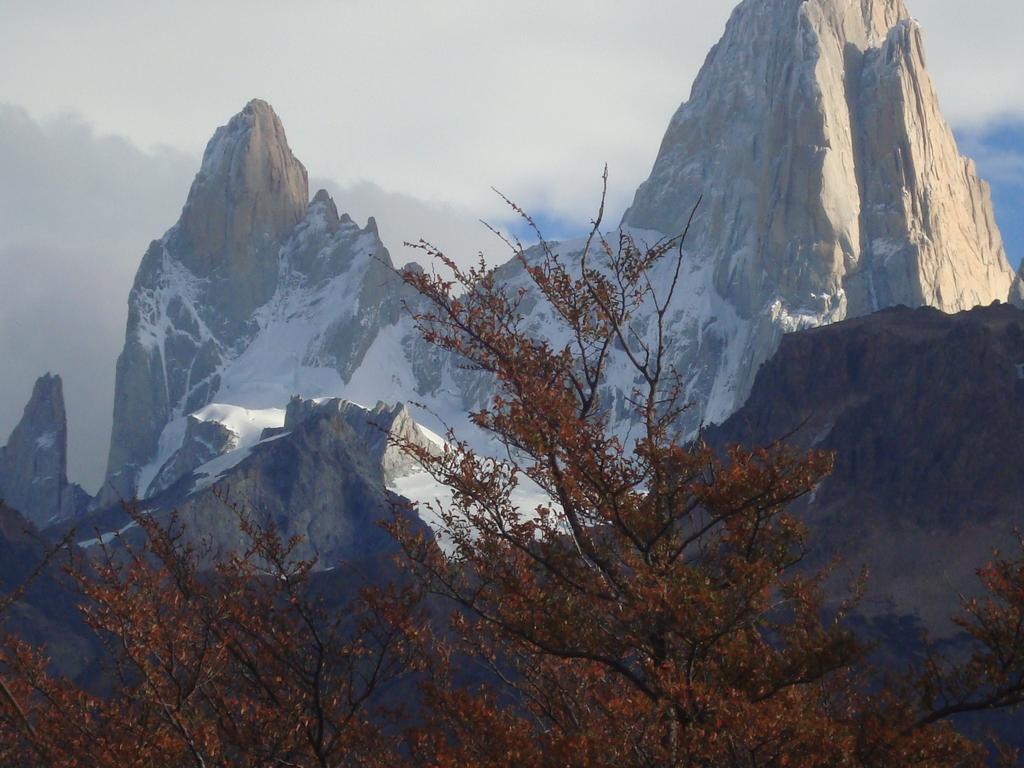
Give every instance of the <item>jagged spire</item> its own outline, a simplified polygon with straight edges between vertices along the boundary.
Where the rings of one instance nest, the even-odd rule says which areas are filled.
[[[224,126],[218,128],[205,150],[201,167],[193,183],[179,222],[167,245],[175,257],[196,275],[218,277],[230,283],[231,289],[224,298],[227,309],[234,318],[245,318],[273,294],[277,277],[277,248],[303,217],[308,201],[307,171],[291,152],[281,122],[271,106],[263,100],[253,99]]]
[[[692,95],[672,119],[650,177],[640,188],[624,222],[673,235],[680,230],[698,194],[706,196],[690,245],[718,262],[715,286],[748,318],[777,299],[791,310],[819,312],[845,304],[841,314],[861,314],[891,304],[931,305],[950,312],[1005,298],[1012,277],[993,216],[988,189],[969,162],[960,157],[954,138],[939,109],[937,96],[925,66],[921,32],[901,0],[746,0],[734,11],[724,35],[709,56],[694,85]]]
[[[361,229],[346,215],[340,215],[329,195],[321,189],[310,203],[306,170],[291,152],[280,120],[268,103],[255,99],[212,136],[178,223],[150,246],[140,265],[130,297],[125,345],[118,362],[107,481],[96,503],[100,506],[166,485],[176,463],[163,470],[170,454],[189,438],[186,416],[219,398],[239,398],[262,409],[282,388],[305,393],[303,368],[330,366],[347,381],[381,324],[397,310],[386,306],[397,278],[390,272],[388,255],[372,223]],[[263,334],[259,363],[249,360],[243,376],[231,364],[244,356]],[[294,320],[300,332],[265,335],[269,325],[279,328]]]
[[[37,525],[44,526],[61,516],[63,504],[68,493],[67,468],[67,425],[61,377],[47,373],[36,381],[22,417],[10,436],[6,446],[0,450],[0,499]]]
[[[253,331],[253,313],[273,296],[279,280],[278,249],[305,215],[308,199],[307,171],[290,150],[281,121],[268,103],[254,98],[225,125],[217,129],[207,146],[178,223],[148,249],[139,268],[130,299],[125,347],[118,361],[113,427],[104,502],[133,496],[137,461],[150,458],[156,451],[156,441],[175,404],[183,401],[193,409],[205,403],[217,386],[217,372],[226,352],[242,348]],[[170,344],[174,360],[165,360],[161,349]]]
[[[683,351],[677,367],[692,379],[690,395],[697,403],[711,403],[700,417],[717,421],[744,401],[758,366],[774,352],[782,333],[900,304],[933,306],[949,312],[1006,299],[1012,276],[994,217],[989,191],[971,163],[960,156],[926,68],[921,30],[901,0],[745,0],[734,10],[722,39],[709,54],[689,97],[672,118],[649,178],[638,190],[623,224],[669,235],[679,234],[699,194],[705,196],[687,245],[701,274],[706,274],[710,305],[688,330],[677,330]]]

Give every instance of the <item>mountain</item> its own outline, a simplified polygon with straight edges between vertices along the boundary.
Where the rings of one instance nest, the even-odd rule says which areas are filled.
[[[690,98],[673,117],[650,175],[622,220],[622,230],[647,243],[678,234],[699,195],[704,194],[684,256],[681,286],[669,316],[669,355],[692,403],[685,431],[723,420],[745,401],[757,369],[775,351],[783,334],[902,304],[956,311],[1008,298],[1013,278],[995,225],[987,187],[957,149],[925,67],[921,32],[900,0],[743,0],[698,76]],[[255,99],[213,135],[178,223],[148,249],[131,292],[124,350],[119,360],[108,479],[99,504],[160,492],[197,458],[174,460],[189,435],[191,413],[225,404],[252,410],[282,409],[290,396],[343,398],[356,402],[419,402],[412,415],[428,427],[466,426],[465,413],[489,400],[491,382],[423,342],[410,316],[424,305],[404,284],[371,219],[360,228],[321,190],[309,203],[305,170],[291,152],[279,120],[267,103]],[[616,428],[628,435],[633,378],[626,365],[615,364],[603,396]],[[556,341],[564,331],[541,300],[524,300],[524,325]],[[531,286],[521,263],[513,260],[496,271],[510,292]],[[554,245],[565,263],[578,265],[582,239]],[[653,329],[648,307],[634,321],[637,333]]]
[[[849,567],[869,566],[870,575],[864,608],[871,615],[913,616],[938,636],[952,630],[947,621],[959,595],[977,591],[976,567],[990,560],[993,547],[1011,556],[1017,551],[1016,535],[1024,492],[1024,441],[1024,311],[1003,303],[950,315],[931,308],[896,308],[785,336],[776,354],[758,371],[749,399],[733,416],[704,435],[711,444],[766,445],[783,438],[793,446],[835,451],[835,471],[808,497],[794,507],[810,524],[812,561],[819,564],[840,552]]]
[[[194,449],[198,429],[206,430],[209,446],[224,439],[189,418],[206,407],[227,406],[265,413],[270,409],[283,410],[292,394],[309,398],[342,397],[358,402],[425,400],[433,407],[419,410],[440,430],[444,421],[430,414],[464,414],[475,386],[471,376],[424,343],[413,325],[410,313],[420,300],[401,280],[372,218],[362,227],[338,210],[326,191],[319,190],[307,205],[306,171],[291,152],[278,117],[266,102],[254,99],[212,137],[178,223],[146,251],[130,295],[125,345],[118,361],[113,425],[107,481],[94,507],[102,508],[135,495],[146,497],[170,486],[197,458],[174,459],[186,440]],[[217,419],[199,417],[204,425]]]
[[[278,284],[278,247],[302,218],[308,198],[306,170],[289,151],[280,122],[267,103],[253,100],[210,140],[178,223],[146,251],[131,292],[125,345],[117,363],[114,421],[109,460],[114,488],[130,498],[137,464],[152,456],[164,425],[174,415],[204,406],[219,386],[218,370],[225,357],[243,350],[253,336],[252,313],[272,296]]]
[[[993,215],[988,186],[979,179],[973,163],[959,155],[954,137],[940,112],[936,93],[926,68],[921,29],[900,0],[745,0],[734,10],[721,41],[711,51],[693,86],[690,98],[673,116],[648,180],[641,185],[623,221],[628,227],[678,235],[699,195],[704,196],[686,245],[693,255],[697,288],[711,296],[710,307],[678,321],[678,366],[704,421],[720,421],[744,401],[759,365],[772,354],[784,332],[820,325],[895,305],[932,306],[949,313],[1007,298],[1012,276]]]
[[[386,286],[396,280],[372,219],[364,229],[339,213],[323,191],[309,203],[306,171],[290,151],[280,120],[267,103],[254,99],[212,137],[178,223],[146,251],[130,296],[125,345],[118,362],[106,498],[129,498],[152,479],[139,488],[140,472],[158,458],[161,434],[171,421],[181,427],[189,414],[217,399],[254,408],[283,407],[291,394],[327,395],[347,373],[376,330],[376,315],[394,315],[398,306],[388,300]]]
[[[71,518],[88,504],[89,496],[78,486],[67,481],[67,426],[62,383],[59,376],[47,374],[37,380],[21,420],[12,431],[6,446],[0,449],[0,500],[20,512],[37,526],[44,526],[57,520]]]

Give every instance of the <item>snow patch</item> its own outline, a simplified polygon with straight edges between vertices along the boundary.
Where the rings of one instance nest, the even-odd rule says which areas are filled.
[[[412,502],[415,511],[424,522],[431,528],[440,547],[450,555],[453,551],[453,543],[444,533],[444,525],[438,510],[451,507],[453,496],[452,489],[437,481],[429,472],[420,471],[392,480],[387,488]],[[519,475],[519,484],[513,492],[511,498],[512,504],[530,514],[540,506],[550,506],[558,508],[547,494],[525,475]]]
[[[247,458],[255,447],[286,437],[291,432],[283,432],[247,445],[241,445],[225,453],[198,467],[192,475],[197,478],[192,493],[208,488],[223,478],[225,474]]]
[[[139,498],[145,498],[153,481],[160,470],[183,445],[189,418],[220,423],[235,436],[230,450],[216,458],[232,457],[221,472],[240,462],[250,448],[258,442],[264,429],[283,427],[286,409],[278,408],[250,409],[227,403],[212,403],[187,416],[172,420],[164,429],[161,435],[156,458],[142,469],[139,476]]]
[[[433,431],[419,424],[415,424],[417,428],[424,437],[439,448],[444,449],[448,446],[445,440]]]
[[[127,531],[134,528],[138,527],[138,523],[133,520],[118,530],[104,533],[95,538],[84,540],[76,543],[79,548],[87,548],[101,544],[106,544],[110,542]]]

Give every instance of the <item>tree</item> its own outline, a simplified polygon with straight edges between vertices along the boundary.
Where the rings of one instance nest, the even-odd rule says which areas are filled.
[[[962,625],[981,643],[972,661],[960,666],[933,657],[926,669],[893,678],[867,664],[866,650],[843,624],[848,603],[827,612],[822,574],[799,569],[808,534],[785,506],[812,488],[831,469],[831,456],[818,452],[797,454],[782,445],[717,454],[700,439],[685,443],[676,426],[684,406],[681,384],[667,357],[672,298],[682,285],[685,234],[643,248],[626,232],[611,242],[601,235],[599,214],[578,263],[568,264],[543,239],[532,252],[510,243],[533,286],[511,291],[482,263],[466,270],[424,241],[417,245],[454,276],[408,271],[403,279],[429,301],[416,319],[424,337],[494,380],[498,393],[489,406],[470,415],[474,424],[497,438],[506,458],[482,457],[450,431],[450,448],[441,456],[404,444],[453,495],[451,502],[434,510],[449,545],[447,554],[398,520],[395,532],[426,588],[454,601],[453,638],[437,655],[425,693],[426,726],[415,737],[417,764],[473,766],[872,766],[984,764],[984,750],[952,729],[947,717],[958,712],[1017,705],[1024,690],[1022,566],[1007,561],[983,572],[994,597],[983,605],[971,604]],[[630,399],[637,433],[624,437],[610,429],[610,405],[605,383],[608,367],[624,358],[638,383]],[[529,334],[522,306],[528,296],[541,296],[561,323],[561,345]],[[511,493],[523,481],[537,484],[551,501],[532,509],[518,508]],[[469,687],[458,677],[467,660],[489,667],[494,684]]]
[[[7,766],[115,767],[392,765],[396,736],[383,733],[388,716],[372,698],[380,689],[416,667],[414,590],[393,587],[366,591],[346,610],[330,611],[309,592],[312,563],[293,556],[297,540],[286,541],[240,513],[240,524],[250,543],[248,550],[219,563],[212,572],[200,572],[195,554],[174,520],[166,527],[132,508],[127,510],[146,535],[145,546],[135,551],[126,541],[103,549],[103,557],[93,569],[76,559],[69,571],[80,593],[85,619],[107,646],[107,692],[97,695],[48,672],[45,652],[8,635],[0,645],[0,764]]]
[[[530,253],[512,244],[533,288],[509,291],[483,263],[465,271],[428,244],[420,246],[450,269],[453,279],[409,271],[403,278],[429,301],[417,320],[426,338],[494,379],[497,395],[471,419],[497,438],[506,458],[483,456],[449,432],[449,448],[440,455],[400,443],[453,492],[452,503],[438,509],[446,550],[398,513],[391,526],[420,587],[368,590],[343,611],[328,610],[311,592],[312,562],[295,559],[294,546],[236,509],[250,548],[204,573],[175,520],[167,528],[130,509],[147,543],[106,548],[94,568],[71,564],[86,619],[107,645],[110,673],[102,695],[50,674],[44,652],[9,636],[0,641],[0,764],[17,766],[396,766],[982,766],[988,757],[983,746],[957,733],[948,720],[956,714],[1018,706],[1024,699],[1024,559],[999,558],[980,572],[989,597],[966,603],[960,626],[975,640],[975,652],[960,664],[932,653],[922,668],[896,674],[875,668],[844,620],[851,604],[826,602],[823,573],[800,567],[809,533],[785,508],[829,472],[832,457],[819,452],[797,453],[782,445],[717,452],[700,440],[686,441],[676,428],[685,403],[667,352],[672,299],[683,283],[683,235],[646,248],[624,233],[611,243],[601,235],[599,215],[578,263],[566,264],[546,242]],[[611,430],[606,372],[624,359],[635,375],[633,434]],[[530,334],[521,305],[535,296],[547,303],[563,325],[562,344]],[[449,628],[427,626],[420,594],[429,590],[454,604]],[[421,684],[406,709],[383,706],[381,688],[414,676]],[[523,482],[535,483],[550,500],[532,509],[518,508],[511,493]]]

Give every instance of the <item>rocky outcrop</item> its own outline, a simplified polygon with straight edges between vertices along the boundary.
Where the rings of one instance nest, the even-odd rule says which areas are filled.
[[[1008,302],[1016,307],[1024,309],[1024,265],[1022,265],[1021,270],[1016,277],[1011,287],[1010,293],[1008,298]]]
[[[44,526],[58,520],[74,517],[88,502],[89,497],[79,486],[69,483],[67,476],[67,427],[62,382],[59,376],[47,374],[37,380],[21,420],[11,434],[6,446],[0,449],[0,499],[38,526]]]
[[[159,470],[148,488],[151,495],[160,493],[173,485],[178,479],[191,473],[196,469],[236,446],[238,437],[225,425],[217,421],[200,419],[190,414],[186,419],[186,429],[180,446]]]
[[[211,560],[243,545],[237,520],[225,505],[234,504],[243,512],[273,523],[286,538],[296,535],[303,537],[296,557],[318,557],[320,568],[389,551],[397,551],[391,537],[379,524],[391,515],[391,498],[385,488],[382,469],[365,450],[358,434],[353,430],[342,412],[318,409],[298,424],[293,424],[287,435],[256,446],[248,456],[211,486],[187,497],[177,507],[181,522],[199,539],[210,543]]]
[[[52,557],[55,542],[42,533],[22,515],[0,502],[0,595],[7,597],[17,590],[23,591],[0,615],[0,630],[11,633],[39,648],[45,647],[51,671],[83,680],[89,680],[95,671],[95,663],[103,648],[101,640],[86,626],[71,579],[63,572],[70,560],[78,561],[78,553],[71,551]]]
[[[388,482],[421,469],[419,463],[401,446],[406,443],[422,448],[435,455],[442,449],[437,439],[431,439],[413,419],[406,405],[402,403],[391,406],[379,401],[372,411],[343,399],[309,400],[296,396],[290,400],[286,412],[284,430],[289,431],[311,418],[340,416],[352,430],[367,457],[380,466],[384,480]]]
[[[853,571],[866,563],[871,573],[863,609],[873,615],[893,614],[916,616],[936,635],[948,633],[958,594],[977,591],[975,569],[989,560],[994,546],[1009,554],[1015,551],[1024,487],[1024,341],[1024,311],[1002,304],[950,315],[928,308],[895,308],[822,328],[786,335],[775,355],[760,369],[747,403],[723,424],[705,435],[714,444],[767,445],[781,438],[801,448],[814,447],[835,452],[835,469],[810,497],[795,506],[810,524],[813,561],[820,564],[838,552]]]
[[[720,420],[744,400],[759,365],[772,354],[784,332],[861,315],[893,305],[932,306],[950,313],[1006,298],[1012,276],[994,219],[988,187],[978,177],[973,163],[960,156],[926,68],[921,31],[900,0],[743,0],[694,83],[691,97],[673,117],[648,180],[639,189],[623,223],[637,231],[673,235],[680,233],[699,195],[704,198],[688,240],[693,276],[690,289],[707,292],[718,309],[681,321],[678,370],[696,385],[688,392],[705,420]]]
[[[433,451],[440,447],[414,423],[404,405],[390,407],[381,403],[371,410],[337,399],[316,400],[292,398],[281,426],[263,429],[257,442],[214,453],[211,459],[182,474],[173,484],[148,498],[144,504],[145,513],[167,522],[172,512],[207,566],[226,554],[243,552],[248,541],[238,525],[242,514],[261,524],[272,524],[286,540],[294,536],[302,538],[294,554],[299,558],[317,558],[320,569],[397,553],[395,542],[380,524],[396,515],[414,515],[403,501],[386,489],[390,480],[417,468],[392,442],[400,436]],[[136,541],[141,532],[119,506],[94,512],[78,530],[95,530],[98,534],[78,540],[79,548],[90,554],[99,542]],[[212,422],[194,419],[193,434],[201,443],[201,434],[213,433]],[[196,441],[185,439],[180,461],[196,455],[190,447]]]

